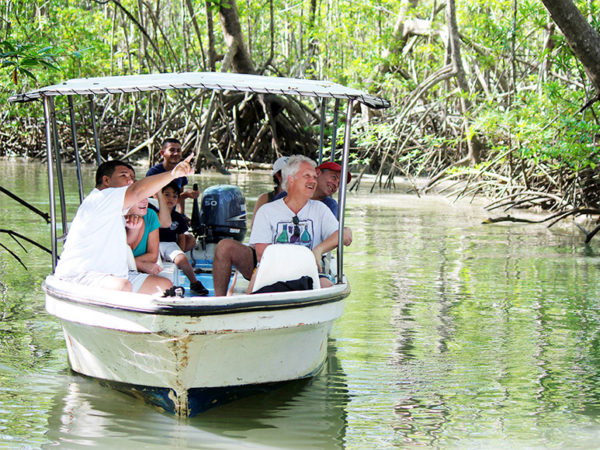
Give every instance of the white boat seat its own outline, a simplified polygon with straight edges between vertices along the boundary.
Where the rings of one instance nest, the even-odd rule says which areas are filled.
[[[282,281],[287,281],[299,279],[303,276],[308,276],[312,278],[313,282],[313,290],[320,287],[318,271],[314,255],[311,250],[304,246],[291,244],[273,244],[266,247],[261,258],[252,290],[254,292],[263,287]]]

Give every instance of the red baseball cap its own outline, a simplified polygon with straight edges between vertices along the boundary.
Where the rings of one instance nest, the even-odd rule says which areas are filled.
[[[342,168],[339,164],[334,162],[328,161],[329,162],[325,162],[315,168],[321,170],[325,169],[330,170],[341,173]],[[349,171],[347,173],[347,182],[350,182],[352,177]]]

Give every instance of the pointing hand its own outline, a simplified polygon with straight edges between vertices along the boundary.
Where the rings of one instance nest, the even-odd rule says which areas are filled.
[[[194,170],[192,166],[192,161],[195,155],[193,152],[189,156],[180,162],[171,170],[171,174],[176,178],[177,178],[193,174]]]

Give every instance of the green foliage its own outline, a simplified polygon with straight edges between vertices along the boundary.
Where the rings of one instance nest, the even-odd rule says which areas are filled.
[[[490,145],[492,154],[501,153],[509,148],[518,148],[521,157],[537,163],[544,161],[553,165],[563,165],[575,170],[581,170],[588,167],[595,168],[599,161],[597,145],[600,137],[600,126],[589,117],[578,113],[574,106],[583,103],[579,93],[565,89],[556,83],[548,83],[545,87],[543,96],[525,92],[519,95],[517,103],[510,109],[506,110],[491,103],[480,113],[473,125],[477,133],[486,137]]]
[[[394,115],[402,113],[404,122],[421,126],[410,138],[407,150],[395,156],[394,163],[414,167],[428,163],[426,152],[435,151],[449,162],[462,158],[465,138],[478,135],[484,142],[491,159],[508,150],[529,161],[563,165],[577,171],[598,165],[597,143],[600,133],[593,109],[580,114],[578,110],[592,94],[582,66],[573,55],[560,32],[554,27],[543,4],[536,0],[488,0],[455,3],[468,93],[458,89],[454,77],[434,84],[424,90],[408,112],[403,110],[421,84],[448,63],[447,26],[444,8],[439,2],[415,2],[391,0],[341,2],[337,0],[323,2],[276,0],[269,2],[249,0],[236,3],[244,36],[256,68],[264,69],[267,74],[332,80],[389,98],[394,107],[382,118],[357,131],[355,162],[377,164],[381,148],[400,149],[408,126],[395,123]],[[1,29],[0,101],[15,93],[68,78],[168,71],[204,70],[208,45],[206,3],[214,16],[216,53],[223,55],[227,49],[217,18],[219,9],[231,8],[231,0],[190,0],[199,37],[185,2],[161,2],[159,8],[151,2],[121,0],[122,8],[111,2],[77,2],[50,0],[42,5],[35,2],[13,2],[6,29]],[[578,7],[596,29],[600,29],[600,3],[577,1]],[[395,35],[395,28],[402,10],[405,23],[419,23],[427,29],[421,34]],[[149,101],[141,99],[120,105],[123,114],[130,116],[147,107]],[[464,99],[472,105],[465,118],[460,106]],[[12,118],[11,104],[3,113]],[[273,6],[273,24],[269,11]],[[4,127],[13,126],[5,120]]]
[[[31,89],[41,85],[53,84],[61,79],[104,74],[110,60],[110,54],[106,37],[110,35],[110,20],[102,12],[62,3],[45,7],[32,8],[25,2],[16,2],[13,6],[13,18],[9,32],[2,42],[2,76],[0,82],[5,91],[14,92],[15,87],[10,88],[10,84],[14,85],[19,84],[19,91]]]
[[[221,8],[227,9],[231,9],[231,0],[206,0],[206,2],[209,7],[213,12],[214,13],[218,13]]]
[[[19,76],[25,76],[35,80],[37,79],[32,70],[39,68],[44,68],[54,70],[59,70],[56,64],[57,53],[50,53],[54,49],[50,46],[39,49],[37,49],[35,44],[24,44],[18,43],[14,44],[7,40],[0,41],[0,48],[2,51],[0,54],[0,66],[3,70],[8,72],[12,81],[15,85],[19,85]]]

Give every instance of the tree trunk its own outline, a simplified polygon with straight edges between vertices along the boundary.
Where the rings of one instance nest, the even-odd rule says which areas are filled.
[[[389,46],[382,51],[381,60],[383,61],[377,65],[374,72],[369,80],[372,80],[375,76],[384,75],[391,70],[399,72],[401,76],[407,79],[411,79],[407,70],[401,67],[392,66],[391,62],[397,60],[404,49],[408,40],[412,36],[428,36],[434,33],[432,26],[432,20],[427,20],[416,18],[408,18],[408,13],[418,5],[418,0],[402,0],[399,11],[390,42]]]
[[[583,65],[587,74],[597,91],[600,91],[600,35],[587,21],[571,0],[541,0],[550,14],[552,18],[564,35],[567,42],[575,55]]]
[[[225,40],[232,53],[232,67],[234,72],[251,74],[255,74],[255,68],[245,43],[241,28],[236,2],[235,0],[223,0],[219,8],[219,13],[220,19],[224,33]]]
[[[214,28],[213,13],[210,2],[206,2],[206,18],[208,41],[208,66],[210,71],[216,71],[216,54],[215,47]]]
[[[477,135],[471,135],[469,131],[468,115],[472,107],[471,103],[467,96],[470,90],[466,78],[461,56],[459,36],[455,10],[455,0],[448,0],[447,7],[448,41],[448,47],[453,68],[459,88],[462,92],[460,99],[461,112],[463,116],[463,120],[464,132],[467,137],[468,151],[467,159],[473,165],[479,163],[482,146],[481,142]]]
[[[542,84],[547,82],[550,72],[552,64],[552,60],[551,56],[555,46],[555,42],[553,38],[556,26],[554,23],[548,23],[546,27],[546,36],[544,46],[544,58],[540,66],[538,78],[538,90],[541,95]]]
[[[305,73],[309,75],[309,78],[316,77],[317,69],[316,59],[318,54],[318,41],[315,36],[316,22],[317,0],[310,0],[309,21],[307,27],[308,41],[306,59]]]
[[[197,38],[199,43],[202,56],[202,68],[205,69],[206,67],[206,59],[204,53],[204,49],[202,39],[202,35],[199,27],[191,0],[186,0],[186,4],[194,29]],[[209,28],[209,40],[210,38],[210,30]],[[212,67],[210,70],[214,70]]]
[[[405,46],[408,35],[405,30],[405,25],[407,21],[407,16],[408,10],[414,7],[416,2],[410,2],[407,0],[403,0],[401,3],[399,12],[390,43],[389,47],[384,50],[382,54],[382,62],[378,68],[378,73],[383,74],[389,71],[389,60],[392,56],[399,55],[404,47]]]

